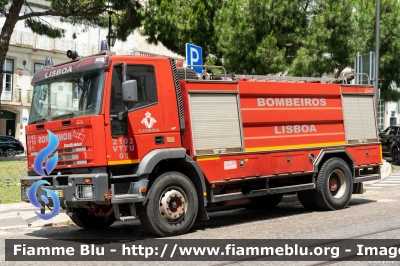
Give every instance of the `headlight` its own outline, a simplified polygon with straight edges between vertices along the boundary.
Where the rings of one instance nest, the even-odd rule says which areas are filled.
[[[29,199],[28,198],[28,191],[30,187],[31,186],[22,186],[21,189],[21,196],[23,200]]]
[[[93,187],[92,185],[77,185],[76,188],[76,198],[79,199],[92,199],[94,198]]]

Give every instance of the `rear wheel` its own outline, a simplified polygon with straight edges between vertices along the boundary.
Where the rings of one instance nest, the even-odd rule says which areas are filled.
[[[398,149],[396,149],[398,148],[394,149],[392,155],[393,153],[392,158],[392,162],[394,165],[398,165],[400,164],[399,153]]]
[[[8,149],[7,149],[5,153],[6,155],[6,157],[15,157],[16,153],[16,151],[14,149],[10,148]]]
[[[310,194],[313,202],[321,209],[328,210],[336,210],[345,208],[349,202],[351,197],[353,187],[353,183],[352,176],[350,169],[346,163],[342,159],[336,158],[332,158],[325,162],[322,167],[318,175],[316,185],[316,189],[312,190]]]
[[[305,208],[314,211],[312,210],[316,210],[320,209],[318,207],[313,201],[310,193],[312,192],[309,190],[303,190],[305,191],[301,191],[297,192],[297,196],[300,202]]]
[[[163,236],[172,236],[186,233],[192,226],[196,218],[198,210],[198,198],[196,190],[190,179],[186,176],[177,172],[167,172],[158,176],[152,184],[149,190],[147,200],[143,205],[143,203],[137,204],[137,213],[142,224],[147,230],[156,235]]]
[[[111,216],[105,217],[98,217],[91,215],[89,215],[88,210],[84,208],[79,208],[81,209],[76,209],[76,214],[71,215],[71,220],[77,225],[83,228],[88,229],[100,229],[108,227],[114,223],[115,222],[115,218],[114,214],[109,215]]]

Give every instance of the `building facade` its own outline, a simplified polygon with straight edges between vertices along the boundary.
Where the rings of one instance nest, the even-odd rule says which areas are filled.
[[[29,117],[29,113],[33,89],[31,82],[34,73],[40,70],[44,65],[45,57],[51,57],[53,64],[58,64],[69,60],[66,55],[67,50],[73,50],[78,52],[79,56],[85,56],[98,53],[100,50],[100,44],[102,40],[106,40],[108,29],[79,27],[60,22],[59,18],[53,17],[44,17],[43,19],[55,26],[66,29],[65,38],[59,39],[52,39],[48,37],[35,34],[28,28],[26,28],[23,21],[18,22],[12,35],[9,48],[3,70],[3,91],[1,95],[0,126],[0,135],[8,135],[13,136],[18,139],[25,145],[25,130]],[[183,58],[167,49],[161,45],[150,45],[146,43],[145,38],[136,31],[124,42],[117,40],[114,46],[110,49],[117,54],[136,55],[163,55],[182,60]],[[28,1],[33,9],[41,11],[49,7],[48,1],[34,0]],[[4,25],[4,18],[0,18],[0,25]],[[72,37],[75,32],[76,40]]]

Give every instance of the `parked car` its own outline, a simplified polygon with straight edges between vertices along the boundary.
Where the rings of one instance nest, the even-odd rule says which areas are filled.
[[[400,145],[400,125],[392,125],[394,126],[390,126],[384,130],[379,133],[380,139],[381,144],[382,142],[382,155],[385,157],[392,157],[392,163],[396,165],[400,165],[400,149],[399,151]]]
[[[15,155],[24,153],[25,151],[21,141],[18,140],[11,136],[6,136],[0,135],[0,157],[14,157]]]

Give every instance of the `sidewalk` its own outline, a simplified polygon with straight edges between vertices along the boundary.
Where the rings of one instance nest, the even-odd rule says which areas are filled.
[[[25,203],[4,204],[0,204],[0,230],[14,229],[28,227],[58,226],[67,224],[72,222],[69,217],[65,212],[66,211],[61,209],[59,214],[55,217],[49,220],[42,220],[36,216],[35,211],[40,213],[40,210],[29,203]],[[49,213],[49,210],[46,210],[46,213]]]
[[[381,179],[372,181],[364,182],[364,187],[367,186],[369,186],[375,183],[379,182],[388,178],[392,173],[392,165],[385,160],[383,160],[383,163],[381,167]]]

